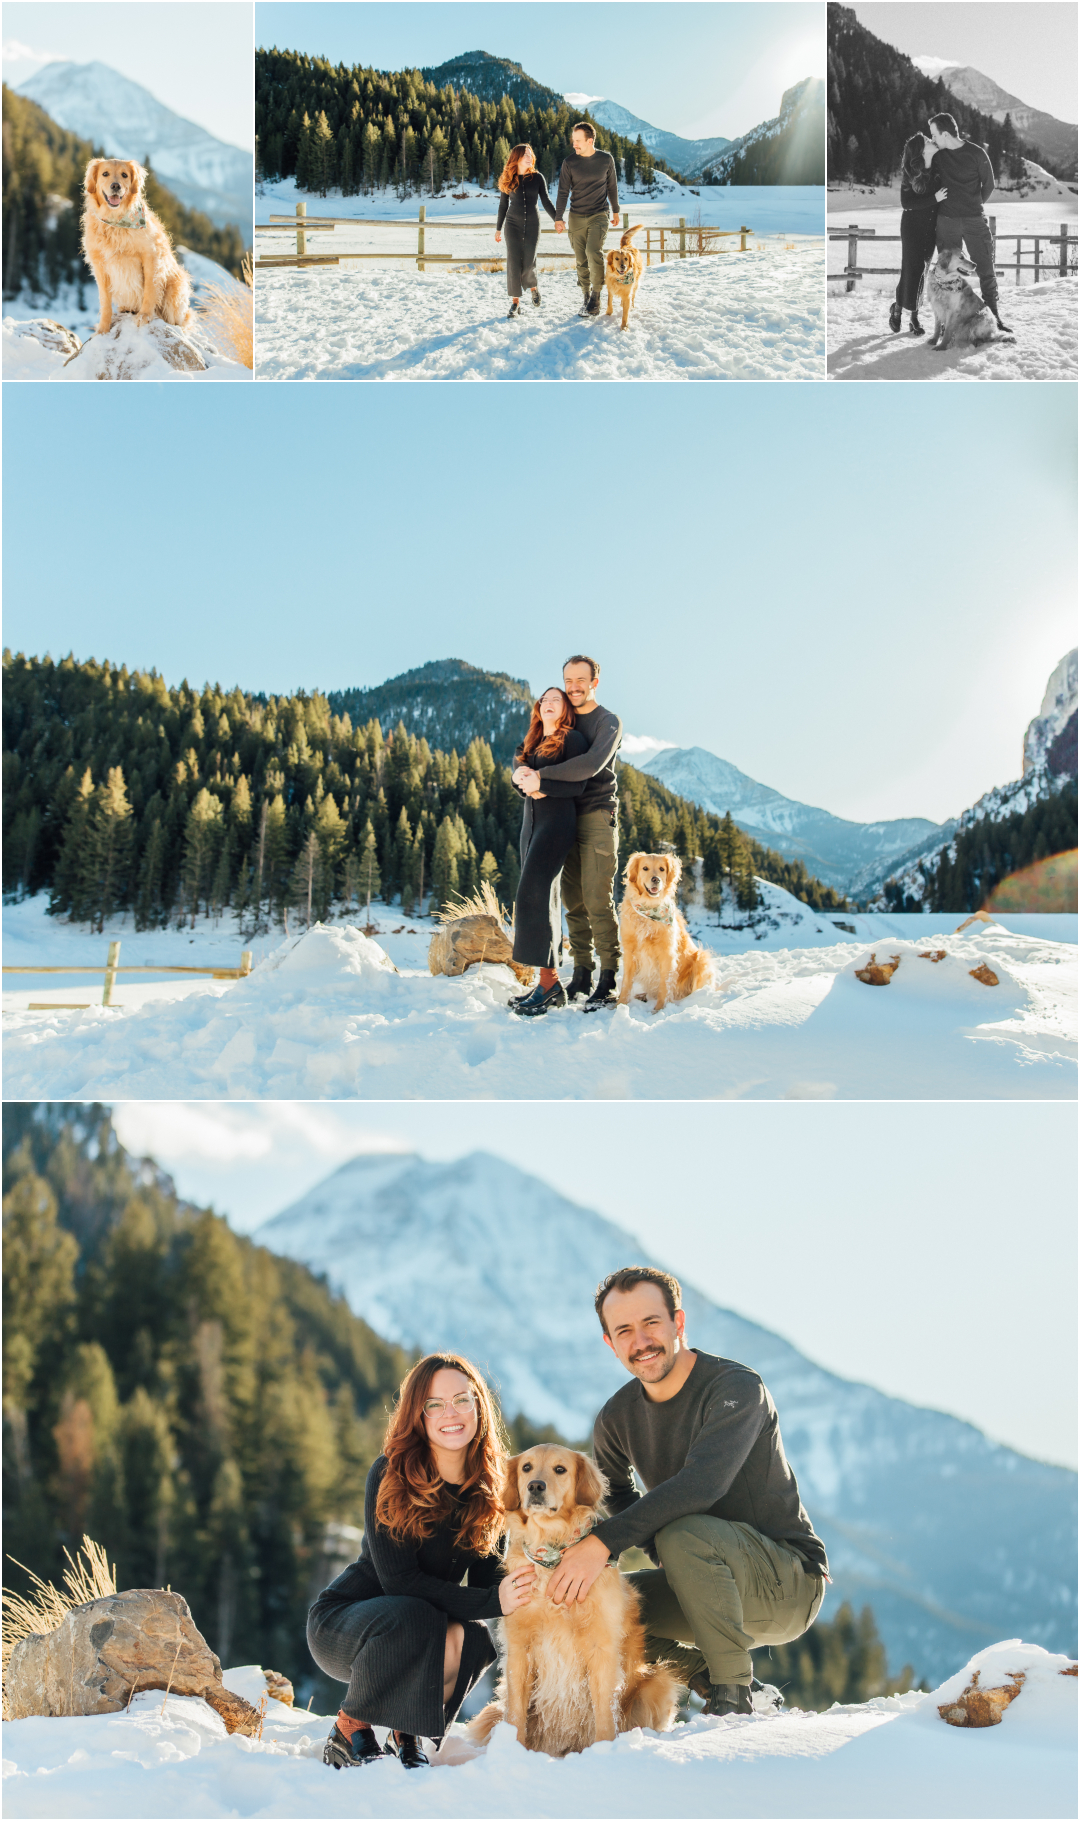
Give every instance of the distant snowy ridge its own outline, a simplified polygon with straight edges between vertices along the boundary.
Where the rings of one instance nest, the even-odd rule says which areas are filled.
[[[822,1371],[786,1341],[683,1284],[688,1334],[704,1350],[740,1360],[761,1374],[777,1402],[785,1443],[812,1520],[827,1544],[835,1583],[829,1599],[872,1604],[894,1665],[910,1660],[920,1674],[937,1675],[958,1667],[980,1643],[1021,1634],[1052,1649],[1072,1650],[1075,1639],[1075,1475],[998,1446],[967,1424]],[[454,1348],[473,1358],[498,1387],[504,1410],[556,1425],[573,1440],[588,1437],[596,1410],[626,1380],[602,1341],[593,1307],[594,1287],[608,1272],[630,1262],[655,1262],[637,1239],[514,1166],[481,1152],[447,1165],[410,1155],[357,1157],[258,1230],[255,1240],[324,1274],[357,1313],[386,1338],[417,1349]]]
[[[97,60],[87,64],[59,61],[47,64],[19,85],[19,91],[41,106],[61,126],[103,148],[105,154],[142,160],[148,156],[155,172],[184,205],[207,214],[218,226],[235,223],[251,242],[253,155],[222,141],[159,102],[150,91]]]
[[[670,164],[686,178],[699,177],[706,164],[732,143],[730,139],[719,137],[696,140],[689,140],[663,129],[659,129],[610,99],[568,93],[563,97],[570,105],[587,112],[595,122],[607,130],[632,140],[640,136],[644,145],[655,156]]]
[[[707,811],[722,816],[728,811],[742,830],[790,860],[801,860],[808,871],[843,892],[864,869],[907,851],[912,845],[941,837],[941,828],[927,819],[914,817],[859,824],[789,798],[747,776],[735,766],[698,746],[689,749],[669,748],[636,762],[640,769]]]
[[[918,56],[911,60],[926,76],[940,80],[958,100],[977,109],[981,113],[1003,123],[1007,115],[1011,116],[1013,126],[1021,137],[1044,156],[1061,165],[1065,174],[1077,175],[1078,125],[1062,121],[1045,111],[1028,105],[982,72],[968,66],[948,62],[936,57]]]

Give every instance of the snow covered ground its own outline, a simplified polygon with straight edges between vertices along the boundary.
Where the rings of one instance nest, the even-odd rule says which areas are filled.
[[[735,238],[717,256],[651,263],[645,274],[627,333],[618,330],[618,319],[582,322],[573,259],[551,257],[569,250],[565,236],[541,235],[540,311],[527,302],[522,319],[508,322],[504,271],[483,266],[505,250],[494,242],[495,194],[466,186],[464,196],[427,199],[426,249],[476,261],[468,267],[431,265],[421,274],[409,259],[345,261],[340,267],[264,270],[256,274],[256,371],[259,379],[818,379],[824,376],[823,192],[812,188],[710,188],[697,193],[669,182],[655,193],[632,193],[625,201],[630,223],[686,223],[755,230],[744,254]],[[415,252],[417,199],[386,194],[372,197],[305,197],[310,216],[357,216],[357,223],[309,235],[308,250],[315,253]],[[257,204],[259,216],[292,211],[297,196],[292,181],[265,189]],[[256,257],[294,250],[294,238],[256,228]],[[440,223],[450,220],[456,229],[440,232]]]
[[[814,912],[763,882],[766,910],[754,928],[723,929],[691,912],[694,933],[719,957],[717,988],[654,1014],[645,1003],[585,1017],[576,1005],[537,1021],[517,1020],[506,1006],[517,985],[508,969],[486,965],[457,979],[431,978],[425,962],[433,924],[380,906],[372,939],[347,922],[247,943],[224,921],[212,941],[209,930],[134,933],[112,925],[100,938],[45,918],[43,897],[5,908],[5,958],[9,966],[103,960],[110,935],[122,937],[121,964],[180,962],[238,965],[240,947],[255,949],[255,972],[240,981],[118,985],[114,1007],[101,1006],[101,976],[74,985],[70,979],[7,977],[19,990],[4,993],[5,1089],[8,1098],[500,1098],[540,1067],[554,1098],[1071,1098],[1075,1091],[1076,917],[1012,916],[955,933],[957,917]],[[887,988],[870,988],[854,977],[871,952],[901,955],[902,964]],[[39,1003],[86,1002],[86,1010],[29,1012],[30,995]],[[1000,978],[995,988],[971,979],[970,970],[985,961]],[[915,958],[938,947],[948,952],[939,964]]]
[[[321,1748],[332,1719],[269,1701],[261,1740],[226,1734],[222,1720],[200,1699],[144,1692],[117,1715],[35,1718],[4,1722],[4,1808],[8,1818],[141,1817],[445,1817],[700,1817],[973,1817],[1065,1817],[1075,1814],[1077,1680],[1061,1673],[1069,1660],[1016,1643],[986,1650],[934,1694],[911,1694],[813,1713],[693,1720],[664,1734],[638,1730],[559,1761],[525,1751],[508,1725],[497,1727],[486,1750],[477,1751],[455,1727],[430,1769],[407,1772],[390,1759],[351,1778],[321,1765]],[[997,1727],[972,1731],[944,1724],[936,1707],[962,1690],[980,1663],[988,1687],[1009,1668],[1023,1670],[1027,1679]],[[225,1672],[226,1685],[254,1701],[265,1687],[257,1666]]]

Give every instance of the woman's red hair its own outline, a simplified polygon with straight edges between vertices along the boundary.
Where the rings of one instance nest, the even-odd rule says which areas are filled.
[[[518,187],[520,180],[518,169],[521,159],[526,152],[532,152],[533,148],[525,142],[513,147],[502,172],[499,177],[497,187],[501,193],[510,194]]]
[[[463,1548],[482,1555],[494,1553],[504,1517],[500,1494],[506,1450],[502,1442],[499,1415],[490,1391],[477,1369],[464,1357],[449,1353],[424,1357],[405,1376],[388,1423],[383,1448],[388,1464],[379,1489],[376,1506],[376,1519],[394,1538],[420,1543],[452,1515],[461,1519],[456,1541]],[[464,1453],[464,1476],[455,1491],[468,1497],[463,1510],[455,1507],[433,1461],[422,1409],[435,1375],[442,1369],[452,1369],[467,1378],[477,1401],[478,1431]]]
[[[515,764],[534,756],[547,757],[560,753],[565,743],[566,736],[576,725],[576,713],[565,692],[552,686],[562,698],[563,712],[552,734],[545,738],[540,710],[540,697],[533,705],[529,726],[525,737],[515,756]],[[545,689],[543,696],[551,692]]]

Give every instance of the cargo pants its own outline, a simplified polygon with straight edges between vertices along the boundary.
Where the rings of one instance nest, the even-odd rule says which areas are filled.
[[[998,312],[999,302],[998,284],[994,264],[994,247],[989,225],[984,215],[968,218],[944,217],[939,213],[936,225],[936,244],[939,252],[947,248],[961,250],[966,247],[968,256],[976,266],[983,300],[996,316]]]
[[[605,210],[589,215],[575,214],[572,208],[568,216],[567,227],[568,237],[576,259],[576,273],[578,284],[587,298],[591,290],[599,296],[603,290],[605,271],[603,250],[609,224],[609,212]]]
[[[759,1533],[750,1525],[699,1514],[677,1520],[658,1531],[654,1542],[662,1567],[628,1575],[641,1595],[649,1661],[671,1661],[682,1683],[706,1668],[710,1682],[749,1685],[752,1679],[751,1648],[794,1641],[808,1629],[823,1604],[825,1579],[809,1570],[796,1551]]]
[[[613,891],[617,862],[617,816],[613,825],[611,810],[601,809],[578,814],[576,841],[564,863],[561,878],[561,893],[574,963],[591,970],[594,944],[601,967],[617,973],[621,954],[618,923],[614,908]]]

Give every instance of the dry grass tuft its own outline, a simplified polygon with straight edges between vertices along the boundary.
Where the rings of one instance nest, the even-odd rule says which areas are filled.
[[[252,269],[250,256],[245,254],[242,266],[242,277],[247,292],[225,291],[215,286],[207,287],[207,295],[211,303],[204,313],[204,319],[220,347],[230,350],[236,359],[249,369],[253,369],[253,308]]]
[[[499,901],[489,882],[484,879],[478,891],[468,897],[457,897],[436,913],[439,920],[445,924],[455,922],[466,916],[490,915],[501,923],[509,923],[511,920]]]
[[[64,1553],[69,1565],[63,1576],[64,1589],[59,1589],[28,1570],[33,1589],[31,1595],[20,1595],[6,1588],[2,1589],[3,1627],[1,1664],[5,1685],[9,1660],[15,1645],[29,1636],[46,1634],[60,1627],[68,1613],[76,1607],[118,1592],[114,1566],[110,1568],[103,1548],[86,1535],[74,1559],[65,1547]],[[3,1716],[8,1719],[6,1691],[3,1698]]]

